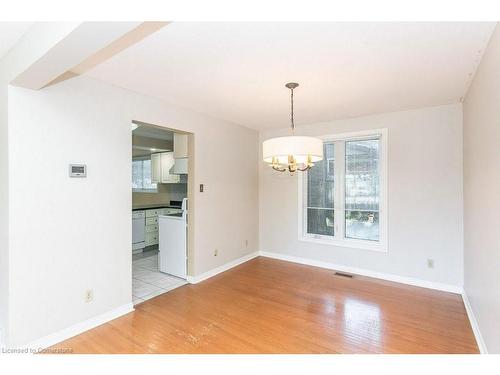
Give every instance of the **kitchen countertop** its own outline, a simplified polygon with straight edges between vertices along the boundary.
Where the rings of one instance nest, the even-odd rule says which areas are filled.
[[[182,207],[168,204],[152,204],[150,205],[145,205],[133,206],[132,211],[143,210],[153,209],[162,208],[173,208],[182,209],[180,208]]]

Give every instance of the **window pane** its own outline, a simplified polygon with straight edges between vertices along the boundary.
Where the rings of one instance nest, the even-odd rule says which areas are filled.
[[[151,182],[151,161],[152,160],[148,159],[143,161],[143,188],[146,189],[155,189],[157,188],[157,184]]]
[[[322,235],[334,236],[334,209],[323,209],[307,208],[307,233]]]
[[[140,190],[146,189],[157,190],[157,184],[151,182],[151,159],[145,160],[132,160],[132,188]]]
[[[141,189],[142,187],[142,161],[140,160],[136,160],[132,161],[132,188],[135,189]]]
[[[335,172],[334,143],[326,143],[324,146],[324,159],[314,164],[316,165],[307,172],[307,233],[334,236],[334,188]]]
[[[345,160],[346,166],[345,185],[345,237],[377,241],[379,240],[379,196],[380,192],[379,171],[379,139],[369,140],[346,141]]]
[[[379,241],[379,213],[374,211],[370,212],[364,211],[346,211],[346,237],[348,238],[368,240]]]

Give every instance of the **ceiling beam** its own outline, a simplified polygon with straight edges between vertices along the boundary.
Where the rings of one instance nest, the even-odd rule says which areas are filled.
[[[70,70],[72,73],[83,74],[94,67],[132,45],[140,41],[168,24],[168,22],[143,22],[131,31],[126,33],[112,43],[98,51]]]
[[[24,60],[31,59],[31,63],[24,61],[24,69],[19,72],[14,72],[10,83],[16,86],[37,90],[75,76],[84,72],[111,57],[122,50],[144,38],[167,24],[166,22],[85,22],[83,23],[52,23],[38,24],[22,38],[11,54],[23,56],[32,46],[38,46],[38,53],[24,56]],[[40,44],[44,41],[36,36],[42,32],[45,36],[44,51],[41,51]]]
[[[48,51],[65,38],[81,24],[80,22],[40,22],[34,24],[20,39],[16,44],[0,61],[0,72],[2,81],[10,83],[21,74],[29,69],[32,64],[43,57]]]

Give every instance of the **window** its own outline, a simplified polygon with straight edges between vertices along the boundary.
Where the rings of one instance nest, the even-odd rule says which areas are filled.
[[[335,146],[332,142],[324,145],[324,160],[318,163],[308,172],[307,187],[307,233],[335,236],[334,221],[334,195],[335,169],[334,171],[335,159],[334,154]]]
[[[387,211],[385,205],[386,147],[387,129],[324,137],[324,158],[309,171],[299,178],[299,201],[301,214],[299,231],[301,240],[383,251],[387,251],[386,235]]]
[[[138,192],[157,192],[157,184],[151,182],[151,159],[134,159],[132,162],[132,190]]]
[[[370,139],[372,140],[349,141],[345,141],[345,237],[375,241],[379,241],[379,171],[378,167],[379,155],[379,139]]]

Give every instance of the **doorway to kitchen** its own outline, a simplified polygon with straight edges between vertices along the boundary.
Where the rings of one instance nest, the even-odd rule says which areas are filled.
[[[189,151],[192,134],[133,120],[132,125],[132,264],[132,298],[135,305],[187,284],[188,264],[188,184],[192,177],[189,172]]]

